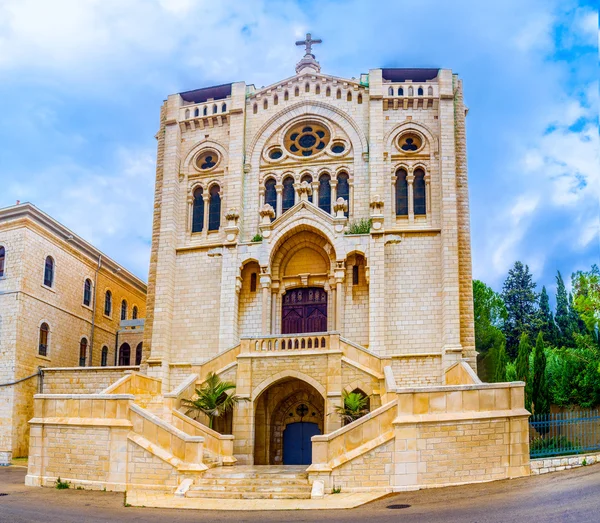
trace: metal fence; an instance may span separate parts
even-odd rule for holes
[[[530,452],[531,459],[542,457],[581,454],[600,450],[600,411],[596,410],[589,411],[572,411],[556,413],[532,415],[529,421],[530,428],[529,432]]]

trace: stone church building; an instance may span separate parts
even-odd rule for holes
[[[463,90],[460,78],[447,69],[374,69],[351,80],[324,74],[311,49],[315,41],[307,34],[306,51],[293,76],[259,89],[242,81],[170,95],[161,108],[153,228],[143,360],[139,372],[128,373],[92,401],[107,401],[103,412],[116,423],[96,427],[98,440],[127,443],[106,455],[108,469],[94,474],[72,455],[68,466],[52,461],[53,403],[63,401],[69,420],[84,417],[76,390],[67,398],[39,395],[33,427],[29,484],[44,484],[59,474],[87,485],[126,490],[159,485],[183,494],[211,497],[208,478],[222,470],[249,465],[305,465],[308,489],[318,479],[328,488],[386,491],[514,477],[529,473],[527,422],[522,383],[484,384],[477,378],[473,323],[469,211]],[[215,432],[186,416],[180,400],[191,397],[210,371],[236,384],[235,393],[243,398],[231,416],[218,420]],[[369,397],[370,414],[344,427],[334,409],[342,404],[342,392],[358,391]],[[72,422],[74,440],[90,430]]]

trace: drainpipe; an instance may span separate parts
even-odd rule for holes
[[[98,264],[97,268],[95,272],[94,281],[94,285],[92,313],[92,322],[90,340],[89,366],[93,366],[93,358],[92,360],[93,352],[94,341],[95,323],[96,312],[97,298],[97,285],[98,273],[101,267],[102,261],[102,255],[100,255],[98,259]]]
[[[114,366],[117,366],[118,364],[118,345],[119,331],[117,330],[116,334],[115,347]]]

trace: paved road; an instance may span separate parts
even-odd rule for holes
[[[216,512],[123,507],[123,494],[87,491],[30,488],[23,485],[25,469],[14,467],[0,468],[0,492],[9,494],[0,498],[0,522],[23,523],[51,522],[70,523],[95,523],[117,521],[162,523],[167,522],[285,522],[289,521],[347,523],[355,522],[384,523],[390,522],[401,523],[501,523],[517,522],[538,523],[561,522],[600,522],[600,464],[542,476],[483,484],[422,491],[392,495],[356,509],[342,511]],[[389,509],[393,504],[411,505],[407,508]]]

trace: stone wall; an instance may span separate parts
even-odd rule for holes
[[[552,457],[533,459],[531,461],[531,472],[536,475],[559,471],[584,466],[594,465],[595,464],[600,463],[600,453],[588,453],[590,454],[572,456]]]
[[[379,489],[389,489],[391,485],[391,480],[394,468],[393,459],[394,445],[394,441],[390,441],[371,450],[361,455],[347,464],[334,470],[331,477],[332,488],[338,487],[342,487],[342,492],[346,489],[351,489],[355,491],[357,485],[361,485],[360,489],[365,491]]]
[[[442,385],[442,360],[441,356],[433,355],[422,355],[416,356],[404,355],[406,356],[392,358],[391,366],[398,386],[405,387],[431,385]]]
[[[100,393],[119,379],[128,371],[137,370],[136,366],[129,367],[92,367],[56,368],[44,369],[43,394],[87,394]]]

